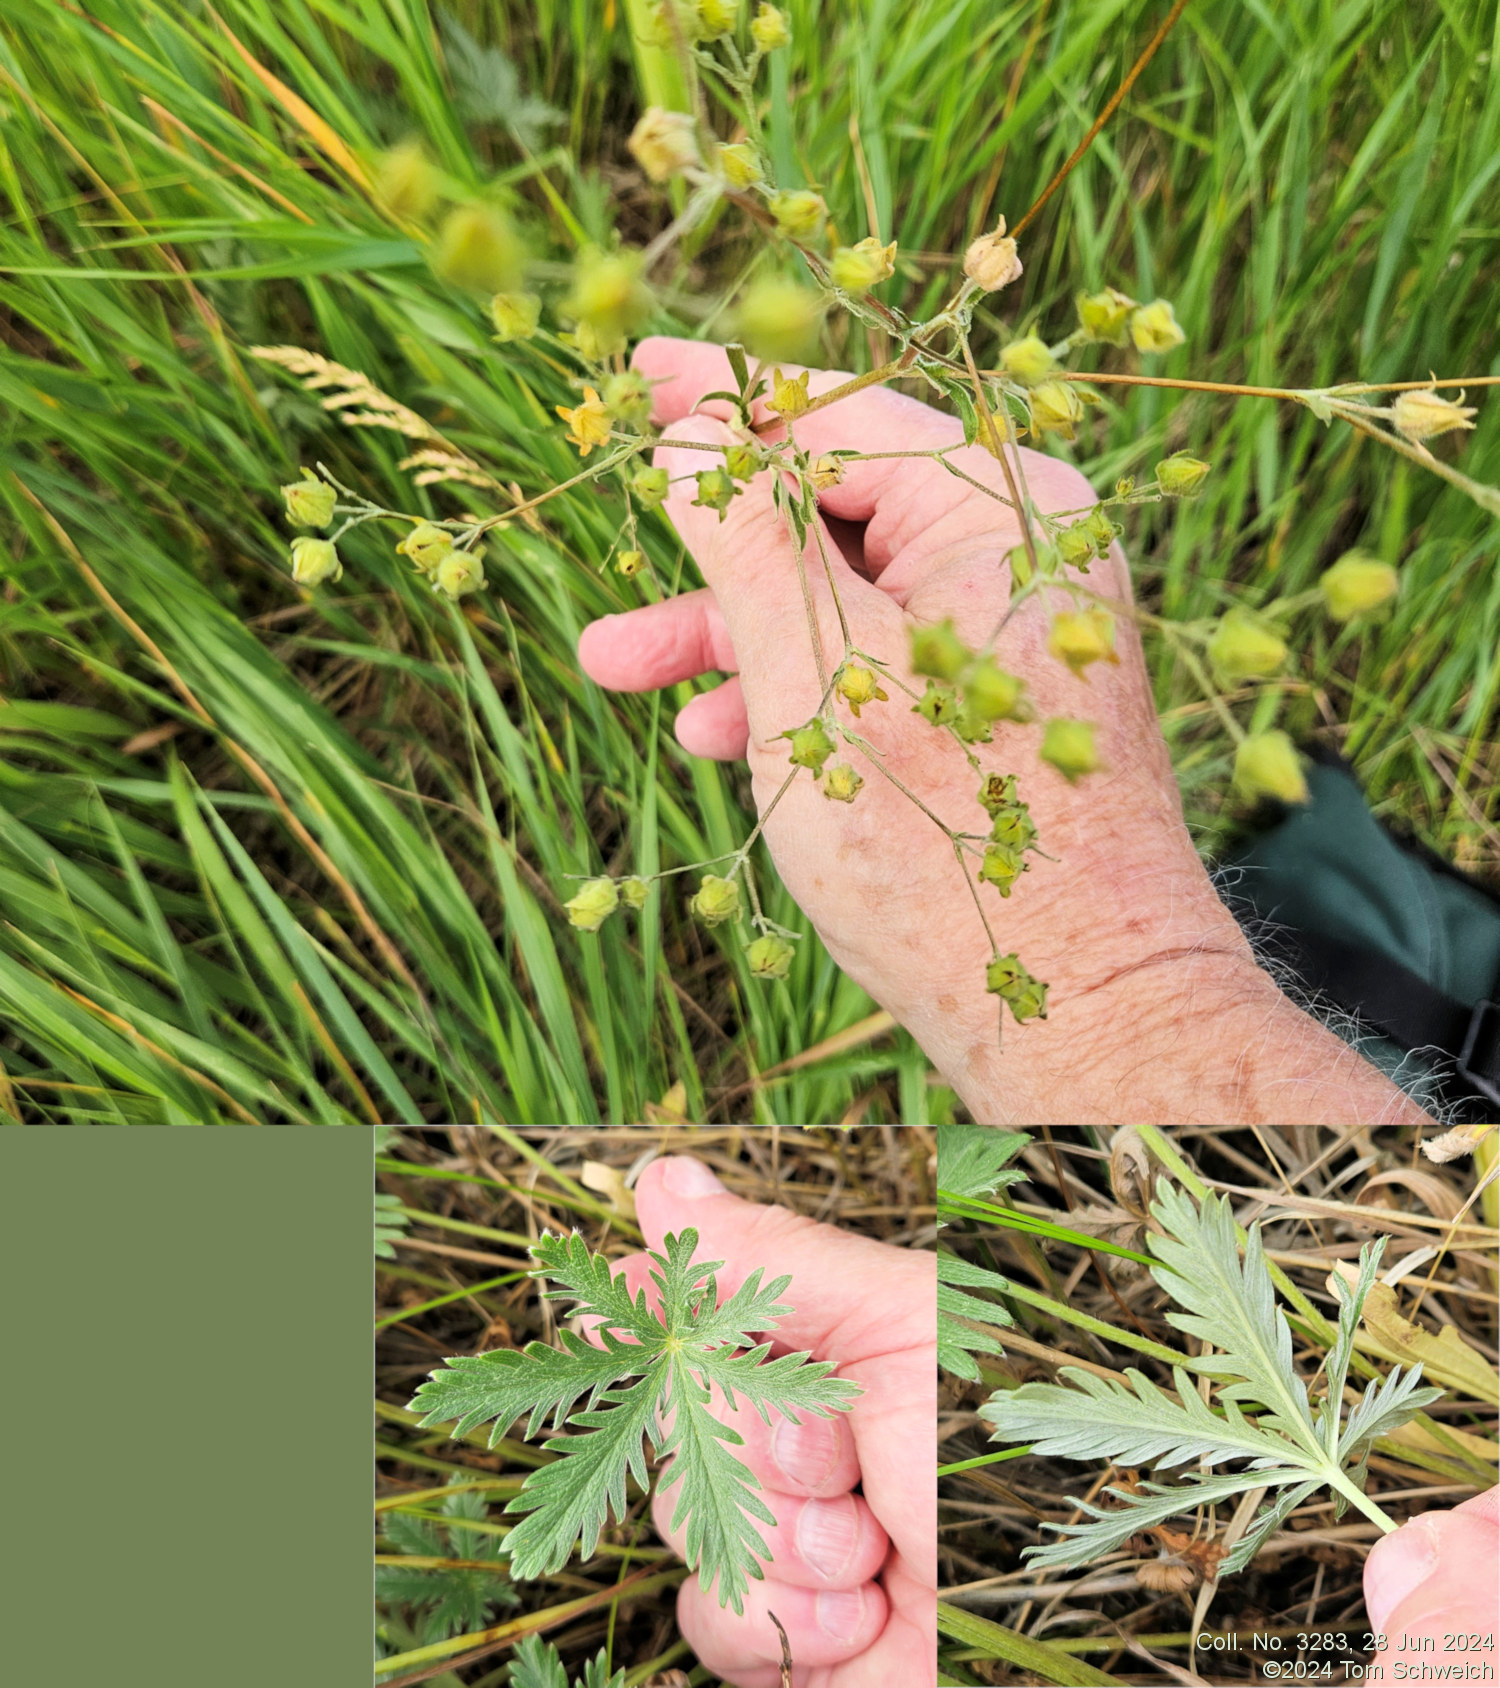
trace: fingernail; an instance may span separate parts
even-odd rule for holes
[[[816,1609],[819,1628],[830,1638],[846,1643],[854,1640],[860,1631],[864,1612],[863,1590],[823,1592],[817,1596]]]
[[[847,1566],[859,1534],[859,1517],[856,1503],[850,1494],[831,1500],[811,1500],[804,1506],[798,1521],[796,1536],[798,1549],[808,1566],[823,1577],[832,1580],[841,1575]]]
[[[725,1187],[706,1164],[692,1157],[678,1156],[667,1158],[664,1163],[663,1186],[669,1193],[688,1199],[697,1199],[724,1192]]]
[[[812,1490],[819,1488],[828,1478],[838,1457],[840,1432],[835,1420],[809,1417],[798,1424],[784,1418],[775,1425],[771,1440],[772,1457],[781,1473],[795,1485]]]
[[[1367,1610],[1372,1630],[1383,1631],[1390,1614],[1432,1575],[1437,1563],[1437,1546],[1433,1532],[1425,1519],[1419,1519],[1400,1529],[1377,1544],[1366,1566],[1364,1585]]]

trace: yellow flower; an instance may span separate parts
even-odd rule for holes
[[[478,552],[453,550],[437,565],[433,579],[435,589],[454,599],[484,587],[485,577]]]
[[[299,526],[325,528],[331,522],[337,498],[336,489],[304,469],[302,480],[281,487],[286,503],[286,519]]]
[[[810,372],[805,370],[793,379],[784,378],[779,368],[773,371],[773,394],[768,407],[786,420],[792,420],[807,410],[810,400],[808,385]]]
[[[1287,734],[1278,728],[1251,735],[1241,742],[1236,753],[1234,772],[1235,782],[1244,794],[1251,797],[1270,796],[1289,804],[1307,803],[1310,795],[1297,752]]]
[[[888,695],[883,689],[875,672],[861,665],[849,664],[841,669],[836,684],[836,690],[849,704],[851,713],[855,718],[859,717],[861,707],[875,701],[888,701]]]
[[[405,555],[422,573],[430,575],[453,548],[454,541],[451,532],[428,522],[420,522],[394,547],[398,554]]]
[[[1071,441],[1076,437],[1076,425],[1083,417],[1084,407],[1072,385],[1065,381],[1047,380],[1030,390],[1028,399],[1032,426],[1036,433],[1057,432],[1065,439]]]
[[[1080,676],[1088,665],[1100,659],[1116,665],[1119,660],[1114,647],[1114,626],[1112,618],[1102,610],[1093,608],[1082,612],[1066,612],[1058,614],[1053,621],[1048,640],[1048,651],[1068,666],[1075,676]]]
[[[1165,352],[1183,343],[1186,337],[1176,319],[1172,305],[1163,299],[1135,308],[1129,319],[1130,334],[1137,350],[1144,353]]]
[[[835,286],[849,293],[861,293],[894,275],[895,241],[884,246],[876,237],[867,237],[851,247],[840,247],[830,260],[830,278]]]
[[[594,447],[606,445],[610,439],[611,421],[609,411],[593,387],[585,386],[583,403],[570,409],[562,406],[556,407],[557,414],[570,425],[565,437],[578,448],[581,457],[586,459]]]
[[[849,763],[841,763],[828,770],[824,776],[822,784],[823,794],[827,798],[847,803],[852,803],[865,782]]]
[[[1010,342],[1001,350],[1001,365],[1007,375],[1024,386],[1033,387],[1044,381],[1059,369],[1059,364],[1044,341],[1034,333]]]
[[[1081,325],[1090,339],[1116,345],[1125,344],[1130,313],[1136,308],[1138,302],[1116,289],[1107,287],[1100,292],[1090,295],[1079,294],[1076,302]]]
[[[1345,621],[1371,612],[1389,600],[1398,590],[1399,580],[1395,569],[1380,560],[1352,549],[1339,558],[1320,578],[1319,585],[1328,614],[1337,621]]]
[[[653,182],[661,183],[701,163],[693,118],[686,112],[668,111],[654,106],[649,108],[638,121],[627,142],[628,148]]]
[[[1391,405],[1391,419],[1396,430],[1409,441],[1419,443],[1447,432],[1473,428],[1472,418],[1476,413],[1475,407],[1466,407],[1461,403],[1465,395],[1461,390],[1457,402],[1440,397],[1434,390],[1418,390],[1399,393]]]
[[[342,565],[333,542],[311,536],[300,536],[291,541],[292,579],[300,585],[316,586],[326,581],[337,581],[342,575]]]
[[[614,880],[606,877],[587,880],[574,897],[565,902],[563,906],[572,925],[586,931],[596,932],[607,917],[618,906],[619,896]]]
[[[1006,220],[1002,215],[994,232],[981,236],[971,243],[967,249],[963,266],[965,275],[986,291],[997,291],[1018,279],[1023,272],[1014,238],[1006,237]]]

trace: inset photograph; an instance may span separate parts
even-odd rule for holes
[[[934,1688],[936,1659],[934,1132],[926,1130],[446,1127],[389,1133],[376,1149],[376,1682],[386,1688],[433,1682],[441,1688],[678,1688],[723,1682],[729,1688]]]
[[[962,1125],[938,1128],[940,1682],[954,1685],[1494,1681],[1500,1621],[1497,1581],[1497,1136],[1494,1125],[1421,1133],[1410,1127],[1042,1128],[1033,1134]]]

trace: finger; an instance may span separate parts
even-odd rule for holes
[[[768,1491],[761,1496],[776,1519],[775,1525],[755,1524],[770,1552],[761,1561],[763,1567],[773,1566],[776,1579],[804,1589],[855,1588],[877,1576],[889,1550],[889,1539],[864,1500],[849,1493],[828,1499],[800,1497]],[[687,1524],[674,1528],[672,1522],[680,1493],[669,1476],[652,1500],[653,1519],[658,1534],[680,1558],[686,1558]]]
[[[711,590],[699,589],[626,612],[608,615],[587,625],[577,646],[580,664],[592,680],[611,689],[630,692],[648,691],[694,678],[708,671],[735,671],[739,665],[723,619]]]
[[[884,1592],[876,1582],[848,1590],[798,1588],[775,1579],[752,1582],[744,1598],[743,1614],[719,1605],[717,1592],[707,1592],[693,1578],[680,1589],[677,1611],[680,1631],[708,1672],[744,1688],[775,1688],[781,1641],[769,1615],[774,1612],[785,1629],[800,1681],[809,1670],[841,1664],[858,1656],[879,1638],[889,1610]]]
[[[667,468],[673,482],[665,510],[714,592],[742,673],[755,677],[746,698],[750,729],[757,742],[765,742],[812,715],[821,700],[815,665],[807,663],[808,627],[807,600],[812,604],[827,667],[836,665],[844,647],[830,576],[851,619],[873,597],[882,615],[890,612],[889,600],[851,570],[826,531],[810,534],[800,562],[795,540],[774,500],[773,476],[766,471],[747,483],[723,513],[693,503],[696,473],[723,464],[721,455],[661,445],[654,454],[654,463]],[[691,416],[674,427],[675,438],[723,446],[735,442],[728,427],[705,416]]]
[[[1500,1490],[1493,1489],[1450,1512],[1423,1513],[1376,1543],[1366,1562],[1363,1581],[1370,1626],[1378,1633],[1435,1639],[1442,1633],[1493,1630],[1497,1619],[1493,1569],[1500,1535]]]
[[[679,743],[693,755],[721,761],[744,760],[748,750],[749,722],[739,677],[732,677],[711,691],[694,697],[677,716],[674,729]]]

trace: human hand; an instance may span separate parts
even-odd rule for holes
[[[727,1263],[717,1275],[721,1299],[729,1296],[758,1264],[793,1277],[788,1297],[797,1312],[779,1323],[773,1353],[809,1350],[864,1389],[850,1411],[793,1425],[774,1413],[768,1427],[751,1408],[730,1413],[717,1395],[711,1411],[745,1439],[736,1453],[756,1475],[778,1524],[760,1529],[772,1553],[763,1581],[751,1581],[741,1616],[690,1579],[678,1593],[679,1629],[708,1670],[739,1688],[778,1688],[780,1649],[771,1613],[787,1628],[797,1688],[930,1688],[936,1677],[936,1593],[934,1256],[877,1242],[729,1194],[702,1161],[671,1156],[647,1165],[635,1189],[637,1212],[648,1246],[659,1250],[666,1233],[697,1228],[703,1253]],[[677,1497],[669,1473],[652,1502],[657,1532],[681,1554],[686,1532],[669,1528]],[[620,1263],[631,1289],[655,1295],[645,1254]]]
[[[1452,1510],[1424,1513],[1376,1543],[1363,1568],[1365,1600],[1371,1630],[1386,1637],[1391,1654],[1418,1639],[1433,1641],[1436,1658],[1448,1634],[1495,1636],[1500,1632],[1500,1589],[1495,1565],[1500,1544],[1500,1488],[1493,1487]],[[1493,1665],[1495,1640],[1490,1651],[1456,1660],[1459,1666],[1477,1661]]]
[[[1016,773],[1045,849],[1006,902],[976,887],[999,944],[1052,987],[1047,1020],[1006,1026],[1002,1058],[984,972],[992,953],[949,837],[896,786],[896,780],[955,832],[984,831],[977,776],[961,753],[912,712],[900,691],[854,723],[882,754],[880,762],[840,746],[866,782],[853,805],[829,803],[811,780],[797,779],[767,819],[765,836],[779,872],[839,965],[911,1031],[981,1121],[1022,1123],[1344,1118],[1421,1118],[1382,1077],[1280,996],[1217,896],[1188,836],[1129,606],[1129,569],[1117,545],[1086,582],[1117,605],[1117,666],[1095,663],[1079,678],[1046,652],[1050,609],[1035,595],[1006,623],[994,647],[998,663],[1027,682],[1039,715],[1092,719],[1105,769],[1074,786],[1038,757],[1040,728],[999,723],[994,744],[974,746],[986,772]],[[763,473],[732,501],[725,517],[691,504],[692,474],[717,460],[703,451],[662,446],[655,456],[675,480],[665,509],[708,580],[708,588],[593,623],[580,639],[580,663],[602,685],[645,691],[717,669],[739,673],[682,710],[676,729],[685,749],[716,758],[747,756],[762,813],[790,770],[784,731],[808,721],[821,702],[796,553]],[[908,628],[950,618],[971,648],[985,644],[1010,604],[1008,554],[1021,537],[1000,464],[976,445],[949,457],[978,487],[953,477],[929,456],[847,461],[843,483],[820,494],[819,545],[812,535],[802,563],[829,673],[845,654],[830,573],[853,641],[909,680]],[[878,385],[791,424],[808,451],[928,452],[963,439],[959,421]],[[701,397],[734,384],[721,347],[651,338],[636,348],[635,366],[654,382],[654,417],[675,441],[732,444],[727,403]],[[1030,496],[1049,512],[1091,506],[1096,497],[1083,476],[1058,459],[1020,451]],[[838,372],[812,372],[814,396],[849,379]],[[783,426],[758,404],[754,423],[768,439]]]

